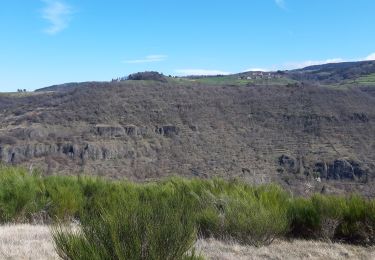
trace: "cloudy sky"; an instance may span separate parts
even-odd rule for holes
[[[371,0],[188,0],[145,0],[129,1],[105,0],[2,0],[0,11],[0,91],[14,91],[18,88],[25,88],[31,90],[49,85],[75,81],[108,80],[134,72],[148,70],[155,70],[168,74],[177,75],[234,73],[254,69],[272,70],[281,69],[291,69],[320,63],[375,59],[375,1]]]

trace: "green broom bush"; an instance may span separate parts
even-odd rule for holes
[[[99,216],[86,216],[82,218],[82,223],[78,232],[67,231],[62,228],[55,229],[53,234],[58,254],[64,259],[171,259],[199,259],[192,250],[196,237],[196,231],[193,214],[190,207],[192,200],[188,194],[169,187],[159,187],[155,185],[143,187],[133,187],[129,186],[121,204],[109,210],[103,209]]]
[[[221,179],[209,179],[211,180],[173,178],[149,184],[137,184],[125,181],[111,181],[100,178],[55,176],[44,177],[34,172],[30,173],[23,168],[0,166],[0,223],[18,222],[33,222],[38,213],[44,216],[43,220],[54,221],[58,220],[67,222],[76,219],[89,228],[78,235],[73,233],[64,233],[64,238],[70,238],[71,243],[65,245],[68,249],[76,243],[83,247],[89,247],[88,240],[91,231],[110,228],[109,233],[102,231],[116,243],[126,235],[119,230],[130,230],[132,234],[142,234],[157,239],[159,244],[175,234],[187,234],[183,228],[192,226],[199,236],[236,241],[257,246],[267,244],[277,237],[320,239],[368,245],[375,245],[375,201],[355,195],[345,197],[341,196],[315,195],[308,198],[294,197],[275,185],[252,186],[237,180],[226,181]],[[132,225],[131,219],[136,217],[141,225]],[[145,223],[153,223],[152,227]],[[185,241],[180,238],[175,241]]]

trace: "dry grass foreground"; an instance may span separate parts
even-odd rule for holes
[[[334,243],[327,243],[316,241],[295,240],[291,242],[283,241],[276,241],[269,246],[260,247],[244,246],[234,243],[225,243],[215,240],[209,239],[211,240],[200,240],[197,244],[197,251],[202,252],[208,259],[227,260],[245,260],[250,259],[254,260],[261,259],[338,259],[375,259],[375,247],[368,248],[357,246]]]
[[[375,259],[375,247],[367,248],[356,246],[333,243],[333,244],[314,241],[308,241],[296,240],[292,242],[281,241],[277,241],[269,246],[257,248],[250,246],[242,246],[235,243],[225,243],[212,239],[207,240],[199,240],[196,245],[198,252],[201,252],[208,259],[221,259],[225,260],[240,259]],[[36,259],[40,260],[47,259],[59,259],[54,250],[54,247],[49,228],[45,226],[19,225],[0,226],[0,259]]]

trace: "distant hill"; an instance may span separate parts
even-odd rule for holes
[[[355,191],[375,198],[375,88],[370,84],[358,83],[360,78],[370,80],[374,62],[319,65],[295,71],[233,75],[213,77],[181,78],[168,78],[164,81],[148,80],[131,80],[108,82],[71,83],[48,88],[36,95],[0,95],[0,161],[42,169],[45,173],[76,174],[82,173],[104,175],[113,178],[127,178],[141,181],[175,175],[204,178],[214,177],[239,178],[246,182],[259,183],[277,182],[296,193],[306,195],[316,192],[339,193]],[[347,74],[356,79],[340,80]]]
[[[97,84],[99,82],[84,82],[80,83],[76,82],[71,82],[73,83],[66,83],[58,85],[54,85],[42,88],[35,90],[35,92],[39,92],[54,91],[65,91],[72,90],[76,88],[81,87],[93,86]]]
[[[300,69],[286,71],[264,72],[244,72],[231,75],[203,76],[193,76],[178,78],[181,80],[189,80],[204,84],[217,85],[282,85],[298,83],[305,83],[332,86],[375,86],[375,61],[364,61],[360,62],[353,62],[335,63],[310,66]],[[129,76],[113,79],[112,82],[119,82],[129,80],[138,80],[168,82],[168,78],[162,74],[154,71],[147,71],[130,74]],[[35,90],[36,92],[49,91],[64,91],[73,89],[79,87],[84,87],[95,86],[98,82],[84,82],[82,83],[67,83],[59,85],[55,85]]]
[[[335,84],[340,83],[345,84],[350,83],[361,84],[361,81],[356,82],[356,80],[360,79],[365,76],[375,76],[375,61],[363,61],[361,62],[352,62],[336,63],[320,65],[311,66],[301,69],[289,71],[288,74],[290,78],[301,81],[309,81],[314,83],[327,84]],[[375,85],[375,81],[373,82],[372,81],[368,83],[372,83]]]
[[[140,72],[132,74],[126,77],[122,77],[117,79],[112,79],[112,82],[119,82],[127,80],[149,80],[154,81],[167,82],[167,78],[162,74],[157,72],[151,71],[147,71],[145,72]],[[57,91],[65,91],[74,89],[78,87],[88,87],[97,85],[100,82],[84,82],[80,83],[75,82],[71,83],[67,83],[59,85],[55,85],[38,89],[37,88],[36,92]]]
[[[358,62],[351,62],[331,63],[318,65],[314,65],[299,69],[296,71],[326,71],[330,70],[332,71],[343,70],[358,69],[360,70],[366,67],[373,67],[375,63],[375,61],[360,61]]]

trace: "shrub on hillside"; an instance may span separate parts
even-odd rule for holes
[[[292,202],[289,208],[289,217],[291,220],[291,225],[290,234],[295,237],[310,238],[328,240],[334,240],[338,227],[342,223],[344,210],[346,206],[346,202],[344,198],[340,198],[335,196],[325,196],[318,194],[308,198],[295,198]]]
[[[55,219],[64,220],[70,220],[73,218],[78,218],[82,212],[85,199],[80,185],[76,178],[69,178],[61,176],[54,176],[50,177],[46,177],[44,181],[45,185],[45,195],[48,202],[47,206],[47,210],[51,218]]]
[[[291,203],[288,211],[289,215],[289,219],[291,220],[290,231],[290,236],[294,237],[307,238],[313,238],[313,235],[316,234],[316,230],[318,230],[320,222],[320,218],[318,213],[310,199],[300,198],[295,198]]]
[[[55,229],[53,236],[58,253],[64,259],[178,259],[197,259],[192,249],[196,239],[195,225],[191,205],[192,199],[186,194],[170,187],[158,187],[152,185],[144,188],[131,187],[121,203],[115,208],[102,210],[100,216],[83,216],[81,226],[81,232],[70,232],[60,228]]]
[[[128,80],[152,80],[164,82],[167,82],[167,80],[163,74],[153,71],[148,71],[144,72],[140,72],[132,74],[131,73],[128,77]]]
[[[359,196],[352,196],[347,199],[345,207],[343,213],[343,220],[339,227],[338,226],[337,238],[344,241],[358,244],[371,245],[375,244],[375,200],[370,201],[363,198]]]
[[[280,189],[274,186],[251,188],[246,185],[238,183],[228,184],[222,183],[221,192],[223,194],[218,196],[206,191],[206,195],[201,195],[202,203],[204,208],[198,215],[197,220],[200,232],[204,236],[212,236],[221,239],[235,240],[240,243],[258,246],[271,243],[276,238],[285,234],[289,226],[289,222],[287,214],[287,194]],[[218,185],[220,182],[213,185],[211,192],[217,192]]]
[[[343,218],[343,214],[345,207],[345,199],[334,196],[324,196],[319,194],[315,194],[311,199],[313,205],[317,212],[319,216],[319,223],[318,230],[314,231],[316,232],[315,236],[324,240],[333,240],[336,234],[338,226],[342,223]]]
[[[78,219],[85,226],[94,233],[83,233],[79,234],[63,233],[66,243],[67,250],[83,237],[91,237],[92,244],[101,243],[94,234],[100,235],[101,228],[111,228],[105,239],[113,239],[112,243],[118,243],[129,232],[138,237],[138,241],[152,253],[148,239],[156,239],[155,246],[160,246],[161,241],[167,240],[173,250],[179,246],[167,238],[170,237],[187,245],[190,240],[184,240],[192,229],[197,229],[201,236],[222,239],[236,240],[242,243],[256,245],[269,244],[274,238],[283,236],[286,232],[289,237],[308,238],[341,241],[366,245],[375,245],[375,200],[369,200],[359,196],[342,197],[322,195],[315,195],[309,198],[294,198],[277,186],[263,186],[255,187],[239,181],[227,181],[219,179],[208,180],[194,179],[188,180],[175,178],[151,184],[136,184],[124,181],[112,181],[99,178],[54,176],[43,177],[20,168],[0,166],[0,222],[33,222],[35,217],[42,216],[41,221]],[[126,248],[136,248],[135,244],[126,244]],[[137,218],[137,222],[131,221]]]
[[[43,183],[40,178],[27,172],[23,169],[0,166],[0,222],[4,223],[9,222],[25,222],[31,219],[32,214],[42,210],[44,205],[43,198]]]
[[[291,221],[289,236],[298,237],[313,239],[333,240],[345,241],[351,243],[369,245],[375,243],[375,204],[373,200],[369,200],[355,195],[346,198],[342,197],[332,196],[315,195],[310,198],[296,198],[292,200],[289,209],[289,217]]]

